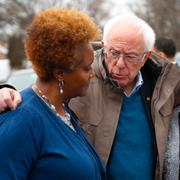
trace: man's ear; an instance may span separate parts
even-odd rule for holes
[[[167,58],[164,52],[160,51],[159,50],[158,55],[164,58]]]
[[[152,53],[152,51],[150,51],[146,52],[143,56],[141,66],[142,68],[146,62],[151,55]]]
[[[149,51],[145,53],[143,57],[143,61],[145,61],[145,63],[150,56],[151,56],[152,52],[153,51]]]

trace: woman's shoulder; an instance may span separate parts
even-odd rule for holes
[[[44,103],[42,99],[36,95],[34,91],[33,92],[32,88],[28,88],[24,90],[21,93],[22,99],[22,103],[17,107],[18,108],[16,109],[20,111],[16,111],[24,114],[29,114],[31,118],[32,117],[42,118],[43,115],[44,117],[44,112],[47,111],[47,107]]]
[[[16,128],[19,126],[28,127],[32,127],[40,126],[41,122],[40,122],[42,118],[40,118],[41,114],[42,114],[41,111],[39,104],[38,106],[38,101],[32,91],[31,88],[24,89],[21,93],[23,101],[22,102],[15,110],[9,110],[0,114],[0,128],[7,126],[10,128],[11,127]]]
[[[1,151],[0,156],[3,157],[3,151],[5,152],[4,155],[5,160],[8,159],[12,160],[14,156],[18,157],[23,163],[25,159],[29,156],[39,153],[42,147],[44,140],[44,133],[45,135],[44,125],[42,119],[38,117],[34,111],[33,112],[32,108],[28,109],[28,104],[25,100],[20,106],[15,109],[17,110],[11,110],[4,112],[0,114],[0,143]],[[14,162],[15,166],[21,161],[15,162],[17,161]],[[27,105],[23,104],[27,103]]]
[[[23,131],[26,129],[33,129],[37,127],[38,126],[40,126],[39,118],[36,117],[33,113],[26,109],[22,107],[18,107],[16,110],[12,110],[4,112],[5,113],[0,114],[0,130],[5,129],[3,128],[12,129],[17,129],[21,128],[22,132]]]
[[[8,111],[0,115],[0,143],[4,148],[5,146],[4,142],[8,143],[8,145],[12,144],[15,142],[20,145],[22,143],[23,147],[25,143],[32,144],[37,143],[38,145],[42,143],[40,142],[43,142],[44,132],[43,124],[42,123],[39,118],[38,118],[35,116],[29,111],[23,108],[17,108],[16,110]],[[21,142],[20,144],[18,143]]]
[[[37,96],[34,91],[33,91],[31,87],[27,88],[20,92],[20,93],[22,97],[22,103],[17,107],[21,109],[22,108],[26,109],[28,107],[29,109],[32,105],[33,108],[33,106],[37,106],[37,105],[39,102],[39,100]]]

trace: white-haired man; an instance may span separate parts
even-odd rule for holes
[[[152,29],[147,23],[135,16],[121,16],[110,20],[104,27],[103,38],[103,48],[97,51],[95,60],[93,66],[96,75],[92,80],[87,95],[84,97],[77,98],[71,101],[69,105],[79,118],[79,123],[84,129],[103,160],[107,165],[107,179],[112,180],[119,180],[144,179],[148,180],[157,179],[162,179],[165,152],[169,126],[171,116],[173,107],[180,104],[180,69],[174,65],[169,63],[161,65],[161,60],[152,58],[151,52],[155,39],[155,35]]]

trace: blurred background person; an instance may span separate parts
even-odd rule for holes
[[[180,105],[179,105],[173,109],[172,120],[170,124],[170,127],[168,136],[168,140],[166,150],[166,155],[164,167],[164,179],[167,180],[178,180],[180,176],[180,140],[179,142],[180,134],[179,132],[180,128]]]
[[[94,50],[94,51],[98,50],[102,48],[102,44],[101,41],[94,41],[90,43],[92,44],[92,46]]]
[[[89,42],[99,34],[99,29],[87,15],[79,11],[71,9],[55,8],[50,8],[36,15],[28,29],[25,44],[25,48],[28,59],[32,62],[34,70],[36,71],[38,78],[37,82],[31,87],[27,88],[21,92],[23,101],[17,109],[13,111],[8,111],[0,115],[0,179],[37,179],[50,180],[48,179],[59,180],[81,179],[88,180],[99,180],[104,179],[105,173],[105,169],[103,164],[96,152],[87,139],[84,133],[76,122],[77,120],[75,116],[65,104],[73,97],[85,95],[91,78],[95,75],[91,67],[94,56],[92,47]]]
[[[154,47],[153,50],[154,51],[160,56],[169,60],[173,63],[175,63],[176,62],[175,57],[177,49],[176,46],[175,41],[174,43],[173,39],[168,38],[164,37],[158,37],[155,41]]]

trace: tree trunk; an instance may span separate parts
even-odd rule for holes
[[[9,45],[8,57],[10,61],[11,67],[17,69],[19,69],[23,67],[23,60],[25,59],[24,46],[23,42],[22,37],[18,36],[11,36],[9,39],[8,45]]]

